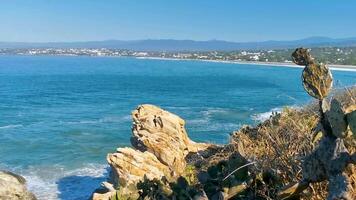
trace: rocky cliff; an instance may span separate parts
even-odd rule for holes
[[[142,105],[135,109],[132,113],[133,124],[132,129],[132,136],[131,141],[133,148],[118,148],[116,152],[108,154],[107,160],[112,170],[109,181],[102,184],[104,188],[93,194],[93,199],[97,200],[102,199],[107,199],[116,193],[116,189],[119,189],[119,193],[122,198],[129,199],[135,199],[139,198],[139,191],[137,185],[145,180],[160,180],[164,179],[168,182],[175,182],[183,173],[187,166],[186,157],[189,154],[198,154],[203,151],[216,146],[210,144],[198,143],[190,140],[185,129],[185,121],[176,115],[163,110],[158,107],[151,105]]]

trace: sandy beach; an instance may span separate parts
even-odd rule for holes
[[[304,68],[304,66],[300,66],[293,63],[285,62],[267,62],[247,61],[234,61],[216,60],[196,59],[189,59],[171,58],[151,57],[136,57],[136,59],[145,59],[164,60],[174,60],[189,61],[193,61],[212,62],[220,63],[233,64],[238,64],[257,65],[273,66],[278,67],[287,67],[300,68]],[[339,65],[331,64],[327,66],[329,66],[331,70],[342,71],[352,71],[356,72],[356,66],[354,65]]]

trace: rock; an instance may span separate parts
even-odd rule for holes
[[[148,180],[157,180],[163,182],[175,182],[179,176],[183,174],[186,167],[186,156],[191,153],[196,153],[205,151],[208,147],[214,147],[215,145],[200,143],[196,143],[189,139],[184,127],[185,121],[179,117],[160,108],[152,105],[142,105],[132,112],[133,123],[131,143],[134,148],[118,148],[116,153],[108,154],[107,159],[112,171],[109,182],[114,186],[111,187],[109,183],[105,183],[105,187],[104,191],[97,192],[93,194],[93,199],[100,200],[108,199],[117,193],[112,192],[112,187],[116,189],[122,199],[137,199],[139,195],[137,185]]]
[[[10,172],[4,171],[0,171],[0,199],[9,200],[36,200],[36,198],[32,193],[27,190],[26,185],[26,181],[23,177]]]
[[[182,173],[186,165],[185,156],[190,152],[196,152],[208,148],[210,145],[200,143],[196,143],[190,140],[184,127],[185,121],[176,115],[163,110],[158,107],[151,105],[141,105],[132,113],[133,123],[133,127],[132,134],[133,132],[132,145],[136,148],[142,150],[146,150],[154,154],[160,161],[166,165],[173,171],[177,173]]]
[[[136,184],[143,180],[145,176],[150,180],[156,179],[160,180],[163,176],[164,177],[171,181],[173,177],[169,168],[169,167],[163,164],[159,161],[155,155],[149,152],[143,152],[129,148],[119,148],[116,153],[110,154],[107,157],[108,163],[109,163],[114,174],[111,176],[111,180],[116,187],[120,187],[121,191],[125,194],[136,195]]]
[[[98,191],[94,192],[94,193],[92,197],[92,200],[111,200],[110,198],[114,196],[116,193],[117,192],[108,191],[110,192],[104,191],[106,192],[101,193]]]

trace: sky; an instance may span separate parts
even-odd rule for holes
[[[315,36],[322,36],[336,38],[356,37],[356,0],[350,0],[30,0],[1,0],[0,5],[0,41],[13,42],[59,42],[108,40],[113,39],[122,40],[155,39],[223,40],[240,42],[274,40],[292,40]]]

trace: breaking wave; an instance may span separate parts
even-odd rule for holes
[[[107,179],[108,169],[108,165],[98,164],[89,164],[77,169],[67,170],[60,166],[36,167],[30,167],[24,170],[15,169],[11,170],[25,177],[27,181],[27,186],[30,191],[34,193],[39,200],[55,200],[57,199],[70,200],[89,199],[93,191],[101,185],[99,184]]]

